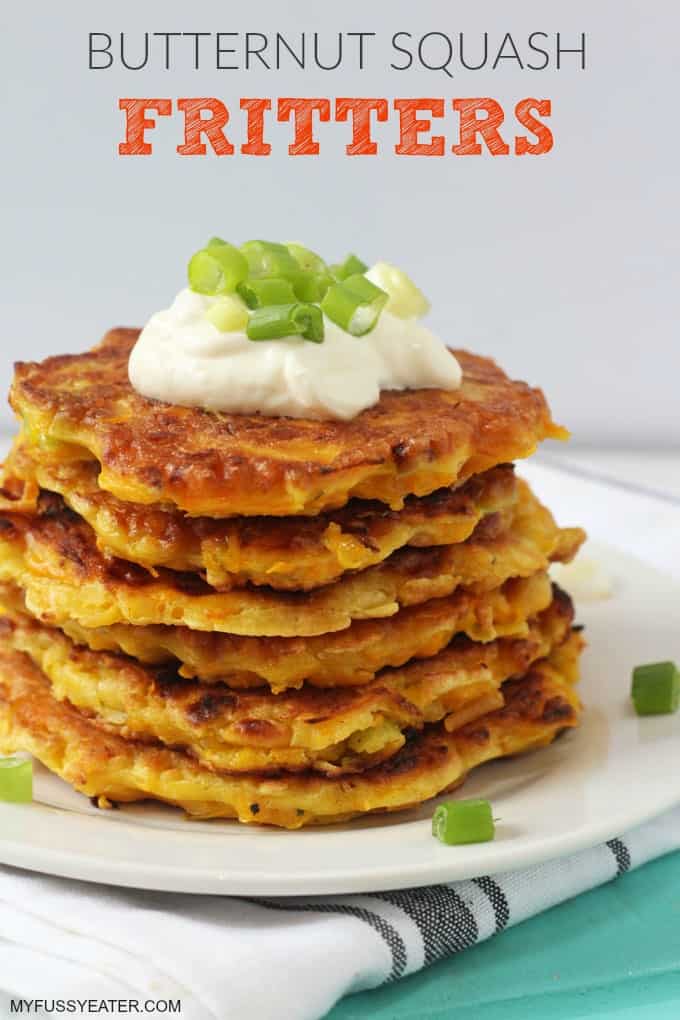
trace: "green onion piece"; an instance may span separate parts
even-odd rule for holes
[[[0,801],[15,803],[30,803],[33,798],[33,769],[31,760],[25,760],[13,757],[0,758]]]
[[[412,280],[400,268],[385,262],[378,262],[367,272],[367,278],[387,293],[389,297],[386,307],[387,311],[400,318],[418,318],[424,316],[429,310],[430,306],[428,301]]]
[[[302,302],[319,302],[325,294],[332,280],[330,273],[325,264],[316,254],[298,245],[287,246],[272,242],[262,241],[248,241],[240,248],[248,261],[249,275],[248,284],[254,279],[283,279],[289,281],[292,286],[295,297]],[[294,256],[292,249],[298,252],[299,260]],[[279,303],[286,303],[290,298],[283,298]]]
[[[450,845],[476,843],[489,841],[494,838],[495,829],[490,802],[484,800],[451,800],[438,805],[433,815],[432,826],[433,835],[443,843]]]
[[[363,336],[373,329],[388,299],[388,295],[359,273],[331,286],[321,302],[321,307],[325,315],[347,332],[354,336]]]
[[[351,276],[365,273],[369,267],[354,254],[349,254],[342,263],[332,265],[330,268],[335,278],[340,281],[344,281]]]
[[[189,263],[188,272],[189,286],[193,291],[207,295],[214,295],[232,293],[238,284],[248,276],[248,262],[239,250],[230,244],[212,245],[195,253]]]
[[[334,281],[332,276],[326,271],[319,273],[302,271],[290,279],[296,296],[299,300],[305,302],[320,303]]]
[[[226,295],[219,298],[205,313],[207,319],[222,332],[245,331],[249,316],[247,308],[243,301],[235,295]]]
[[[237,291],[250,310],[265,306],[286,304],[295,302],[297,296],[288,280],[280,278],[257,278],[245,280],[237,286]]]
[[[309,273],[324,274],[328,273],[328,268],[325,262],[319,255],[302,245],[297,243],[287,243],[286,247],[297,263],[302,269]]]
[[[266,306],[255,310],[250,316],[246,330],[248,338],[255,341],[278,339],[290,336],[300,336],[307,340],[317,343],[323,342],[324,336],[323,316],[319,307],[312,304],[296,303],[276,306]]]
[[[676,712],[680,704],[680,673],[675,663],[668,661],[638,665],[632,672],[632,698],[636,713],[642,715],[670,714]]]
[[[253,240],[243,244],[240,249],[247,262],[248,268],[248,277],[258,277],[273,278],[277,277],[290,278],[300,272],[300,266],[285,245],[277,243],[258,240]]]
[[[320,302],[334,280],[329,268],[320,256],[301,244],[290,242],[286,246],[298,265],[300,272],[293,275],[287,273],[287,278],[291,280],[297,297],[300,301],[316,303]]]

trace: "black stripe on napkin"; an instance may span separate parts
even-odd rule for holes
[[[505,929],[510,919],[510,912],[507,899],[502,889],[498,883],[488,876],[473,879],[474,884],[486,895],[490,902],[494,912],[495,920],[495,932],[498,933]]]
[[[374,896],[400,908],[416,923],[423,938],[425,965],[473,946],[478,940],[478,928],[476,920],[471,910],[459,894],[450,887],[441,885],[399,892],[379,893]]]
[[[629,850],[622,840],[617,838],[607,841],[606,845],[612,852],[615,858],[617,866],[617,877],[626,873],[631,867],[631,859]]]
[[[282,911],[317,913],[331,913],[352,916],[366,923],[383,938],[391,954],[392,960],[392,967],[386,982],[395,981],[402,977],[407,965],[407,952],[405,944],[399,932],[386,920],[378,914],[368,910],[342,903],[297,904],[258,899],[244,898],[248,902],[264,908]]]

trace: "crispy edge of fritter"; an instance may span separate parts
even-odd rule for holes
[[[67,616],[88,629],[127,623],[134,626],[185,626],[192,630],[264,637],[310,637],[348,629],[354,620],[388,618],[406,607],[449,596],[460,589],[481,593],[499,587],[512,577],[526,577],[546,569],[553,558],[570,559],[584,534],[576,529],[561,532],[549,511],[539,503],[526,483],[520,481],[518,504],[501,519],[488,518],[465,543],[428,549],[402,549],[381,564],[344,577],[333,584],[306,594],[251,587],[217,593],[198,577],[161,570],[156,576],[126,561],[108,559],[98,550],[93,529],[69,510],[51,509],[40,515],[0,514],[0,578],[25,588],[30,605],[38,611]]]
[[[546,572],[526,578],[512,579],[491,592],[476,594],[461,589],[452,596],[409,607],[388,619],[358,621],[344,631],[315,637],[278,638],[229,635],[195,631],[180,627],[136,627],[122,624],[96,629],[84,628],[64,614],[54,612],[51,607],[38,605],[17,587],[0,581],[0,600],[10,608],[26,611],[49,625],[59,625],[75,642],[99,651],[122,652],[149,665],[179,664],[181,676],[210,683],[220,681],[236,688],[269,685],[276,694],[307,681],[318,687],[345,686],[368,683],[385,666],[399,667],[412,658],[427,658],[442,650],[459,631],[482,643],[504,636],[526,636],[529,619],[548,607],[552,599],[552,585]]]
[[[46,447],[30,446],[23,436],[18,436],[0,474],[0,510],[7,512],[38,512],[40,489],[60,495],[71,509],[85,519],[96,533],[98,546],[107,555],[127,559],[153,571],[160,566],[179,571],[202,571],[211,587],[224,590],[250,583],[269,586],[279,590],[311,590],[336,581],[348,570],[362,570],[381,562],[399,548],[445,545],[466,541],[483,518],[513,506],[518,493],[512,464],[500,465],[454,489],[439,490],[422,498],[408,496],[401,512],[374,501],[353,500],[339,510],[314,518],[257,517],[225,519],[191,518],[172,508],[124,503],[98,485],[99,465],[93,461],[70,461],[60,464]]]
[[[93,652],[75,645],[63,633],[21,616],[0,618],[0,645],[27,654],[50,681],[52,693],[60,701],[67,701],[98,724],[126,738],[155,741],[187,751],[204,764],[228,771],[269,771],[313,768],[331,775],[359,771],[394,753],[404,742],[403,732],[446,718],[446,729],[454,729],[502,704],[501,685],[511,677],[523,674],[536,659],[543,658],[565,639],[573,619],[573,608],[566,593],[556,591],[554,601],[531,623],[528,637],[500,639],[483,647],[461,638],[431,659],[412,662],[400,670],[386,670],[366,687],[322,690],[314,687],[276,696],[264,691],[236,692],[222,685],[208,689],[195,682],[181,680],[175,673],[150,669],[122,656]]]
[[[98,346],[85,354],[54,357],[40,363],[17,363],[10,400],[31,439],[83,448],[103,466],[98,483],[124,501],[152,504],[162,502],[176,505],[192,515],[229,516],[314,514],[343,505],[352,497],[378,500],[400,510],[407,494],[422,496],[503,463],[531,455],[543,438],[567,438],[567,431],[554,424],[542,391],[509,379],[493,361],[462,351],[455,351],[463,370],[463,386],[452,393],[441,389],[384,391],[378,404],[346,422],[218,414],[151,401],[134,392],[128,379],[127,362],[140,331],[121,329],[110,331]]]
[[[70,705],[54,700],[47,680],[26,655],[0,652],[0,753],[27,751],[85,795],[109,802],[155,799],[177,805],[196,818],[237,817],[241,822],[275,825],[293,829],[310,824],[325,824],[368,813],[399,810],[422,802],[459,784],[471,769],[491,759],[521,753],[550,743],[559,733],[578,724],[581,706],[572,682],[581,645],[580,637],[573,634],[560,649],[558,657],[536,663],[524,679],[509,683],[505,706],[451,734],[441,724],[430,726],[410,740],[389,760],[357,776],[332,778],[309,773],[276,777],[232,776],[202,767],[182,752],[132,742],[101,731]]]

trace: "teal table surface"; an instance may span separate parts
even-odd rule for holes
[[[595,1017],[599,1020],[680,1020],[680,852],[653,863],[614,882],[557,907],[510,930],[469,951],[442,962],[397,984],[346,998],[328,1016],[327,1020],[544,1020],[572,1020]]]

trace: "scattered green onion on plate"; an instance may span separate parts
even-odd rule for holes
[[[670,661],[638,665],[634,669],[632,675],[632,687],[631,694],[635,710],[638,715],[674,714],[680,705],[680,673],[675,663]]]
[[[441,803],[435,809],[432,821],[432,833],[441,842],[447,845],[458,845],[493,841],[495,829],[491,806],[488,801],[479,799],[468,800],[452,800]]]
[[[32,761],[13,757],[0,757],[0,801],[15,803],[30,803],[33,798],[33,768]]]
[[[324,336],[324,328],[322,312],[318,305],[303,303],[267,306],[256,309],[250,315],[246,329],[248,338],[255,341],[278,339],[289,336],[300,336],[315,343],[322,343]]]

